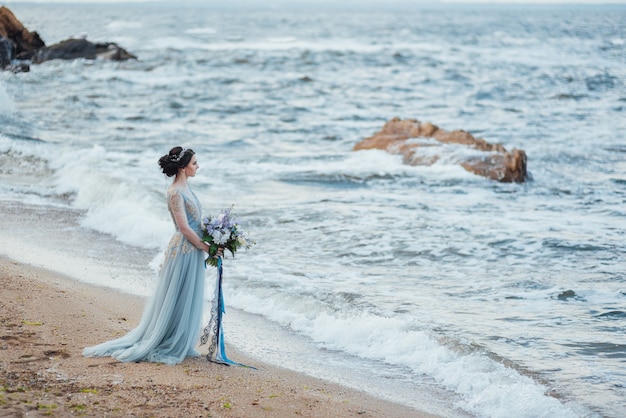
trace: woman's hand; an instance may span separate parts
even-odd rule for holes
[[[210,247],[208,243],[202,240],[201,247],[202,250],[210,255],[211,249],[210,251]],[[214,258],[223,257],[224,253],[224,249],[225,247],[218,246],[217,251],[213,257]]]

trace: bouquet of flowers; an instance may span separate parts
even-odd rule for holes
[[[209,245],[209,256],[204,262],[217,268],[217,258],[215,258],[219,247],[229,250],[234,257],[235,252],[241,247],[249,248],[255,243],[248,239],[247,235],[240,227],[236,216],[232,211],[234,206],[232,204],[230,207],[221,211],[220,214],[214,217],[205,217],[202,221],[203,240]]]

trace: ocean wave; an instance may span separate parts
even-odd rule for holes
[[[135,29],[139,29],[143,27],[143,22],[135,20],[114,20],[110,22],[105,26],[108,30],[115,32],[125,31],[130,28]]]
[[[391,174],[381,174],[375,173],[367,175],[359,175],[323,173],[315,172],[301,172],[296,174],[292,173],[287,177],[280,179],[287,183],[297,184],[316,183],[322,185],[340,187],[350,187],[361,186],[370,181],[383,180],[393,180],[398,177]]]
[[[569,241],[553,239],[547,239],[543,241],[543,245],[548,248],[551,248],[565,251],[578,252],[583,252],[588,251],[592,252],[603,251],[610,251],[614,248],[604,245],[594,245],[586,242],[582,243],[577,243]]]
[[[248,292],[235,291],[232,301],[235,307],[267,317],[309,337],[327,349],[339,350],[368,359],[373,359],[394,365],[409,367],[416,373],[434,377],[438,384],[461,395],[463,408],[482,416],[509,417],[512,409],[518,417],[574,417],[578,415],[567,409],[559,401],[544,394],[545,390],[541,385],[496,361],[489,359],[478,352],[462,354],[437,343],[429,333],[415,329],[411,319],[387,318],[365,313],[348,314],[344,312],[330,313],[319,307],[312,306],[299,298],[297,305],[304,309],[300,312],[294,310],[294,305],[278,295],[255,296]]]
[[[186,30],[185,33],[187,33],[195,35],[213,35],[217,33],[217,29],[210,27],[199,27],[195,28],[191,28]]]
[[[591,76],[585,78],[585,83],[589,91],[598,92],[602,92],[610,90],[616,87],[621,84],[618,77],[611,74],[606,73],[602,73]]]
[[[599,318],[614,319],[620,319],[618,320],[625,319],[626,317],[626,313],[625,311],[617,310],[613,310],[611,311],[605,312],[596,316]],[[623,350],[626,358],[626,346],[623,347],[622,352]]]
[[[7,92],[5,87],[0,83],[0,116],[4,114],[9,114],[15,111],[15,107],[14,102]]]

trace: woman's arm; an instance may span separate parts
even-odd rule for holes
[[[184,199],[178,190],[172,190],[169,194],[169,204],[176,224],[181,233],[195,246],[199,249],[208,253],[209,251],[209,245],[201,239],[189,226],[184,206]]]

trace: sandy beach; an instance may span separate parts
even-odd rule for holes
[[[246,358],[230,348],[231,358],[255,366],[258,370],[212,364],[201,358],[188,359],[176,366],[148,363],[121,363],[110,358],[85,358],[80,354],[83,348],[126,333],[138,323],[145,301],[138,297],[84,284],[55,273],[0,257],[1,298],[0,303],[1,324],[0,339],[0,417],[41,416],[232,417],[425,417],[430,415],[333,384]]]

